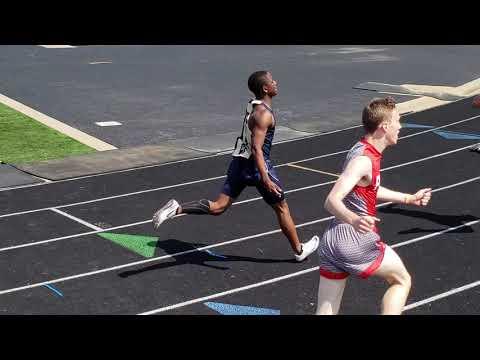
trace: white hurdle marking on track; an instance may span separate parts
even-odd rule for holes
[[[99,227],[89,223],[81,219],[69,214],[55,208],[52,208],[51,210],[59,214],[75,221],[96,231],[103,231],[103,229]]]

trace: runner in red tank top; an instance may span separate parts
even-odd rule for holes
[[[422,189],[412,195],[393,191],[380,185],[380,164],[383,151],[388,147],[396,144],[401,127],[399,114],[392,98],[374,99],[363,111],[362,120],[366,133],[365,137],[352,147],[347,156],[342,173],[325,201],[325,208],[335,217],[326,230],[319,245],[320,278],[318,293],[317,314],[338,314],[347,276],[352,274],[365,278],[374,275],[385,279],[390,286],[382,299],[382,314],[401,314],[411,286],[411,278],[401,260],[392,248],[384,244],[378,233],[376,222],[380,221],[376,216],[376,204],[377,200],[421,206],[426,206],[431,198],[431,188]]]

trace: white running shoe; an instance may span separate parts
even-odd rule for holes
[[[308,242],[304,243],[302,243],[302,253],[298,255],[296,253],[295,256],[296,261],[300,262],[307,258],[312,253],[317,250],[319,243],[320,238],[316,235],[315,234]]]
[[[166,220],[173,217],[176,213],[176,212],[179,207],[179,205],[177,201],[173,199],[172,199],[166,203],[163,207],[156,211],[154,215],[152,220],[154,229],[158,230],[159,226]]]

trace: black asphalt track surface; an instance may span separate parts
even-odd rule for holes
[[[213,199],[221,188],[230,156],[224,155],[5,191],[1,191],[0,227],[3,235],[0,247],[0,262],[3,272],[0,282],[1,314],[138,314],[155,310],[160,314],[219,314],[205,305],[206,301],[279,310],[281,314],[313,314],[315,310],[318,276],[316,255],[301,263],[296,263],[286,238],[281,234],[274,214],[253,188],[247,188],[223,216],[180,216],[164,223],[156,233],[149,222],[153,212],[172,197],[181,202],[204,198]],[[480,248],[480,194],[480,155],[467,149],[479,139],[447,139],[433,132],[433,128],[404,127],[397,145],[386,150],[382,163],[382,186],[410,193],[424,187],[435,188],[430,206],[423,208],[395,205],[379,206],[380,232],[384,241],[395,248],[412,275],[413,283],[405,314],[478,314],[480,310],[479,294],[480,266],[476,258]],[[323,209],[323,203],[341,168],[346,152],[362,134],[361,127],[274,145],[273,155],[300,238],[305,241],[315,234],[321,236],[328,223],[329,214]],[[430,110],[403,116],[403,123],[444,128],[438,130],[460,133],[480,134],[480,111],[471,108],[471,98]],[[348,280],[340,314],[376,314],[386,285],[381,279],[372,278],[366,281],[352,277]],[[147,245],[156,248],[153,257],[147,258],[99,236],[99,231],[153,237]],[[86,222],[88,226],[51,209],[52,208]],[[469,284],[473,287],[463,290],[457,289]],[[61,297],[45,284],[61,292]]]

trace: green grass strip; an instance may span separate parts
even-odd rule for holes
[[[97,151],[55,130],[50,128],[35,120],[0,103],[0,160],[7,163],[26,163],[61,158],[72,155],[77,155],[91,153]]]

